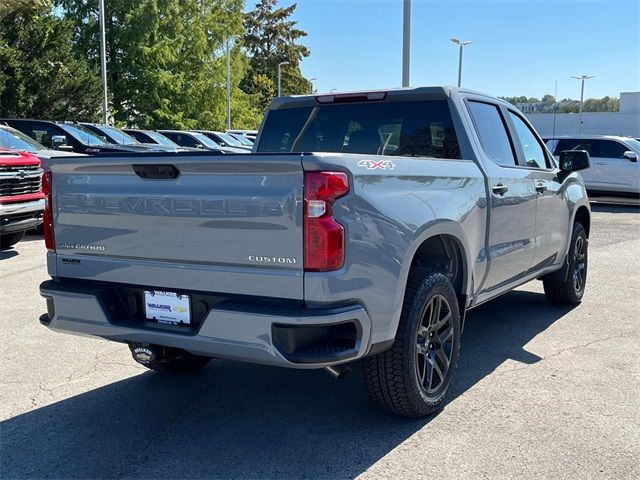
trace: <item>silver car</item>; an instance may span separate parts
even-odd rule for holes
[[[591,167],[581,172],[587,189],[590,194],[640,195],[640,141],[629,137],[601,135],[567,135],[546,139],[547,145],[557,158],[560,152],[568,150],[585,150],[590,154],[591,162]]]

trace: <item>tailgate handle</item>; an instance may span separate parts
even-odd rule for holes
[[[158,180],[163,180],[174,179],[178,177],[180,173],[178,169],[174,165],[168,164],[148,164],[144,165],[132,165],[134,171],[141,179]]]

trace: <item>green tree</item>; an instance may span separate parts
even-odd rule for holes
[[[156,0],[108,0],[105,11],[108,86],[112,94],[112,113],[116,123],[137,125],[142,127],[207,128],[224,129],[226,117],[226,43],[231,36],[242,34],[242,14],[243,0]],[[66,17],[74,22],[77,51],[86,54],[93,65],[99,66],[98,0],[56,0]],[[260,115],[248,97],[237,87],[247,67],[241,48],[237,46],[231,50],[233,69],[233,104],[248,111],[234,113],[245,122],[258,122]]]
[[[53,14],[51,1],[43,0],[32,2],[14,0],[1,4],[0,15],[0,115],[7,117],[33,117],[47,119],[59,119],[93,121],[99,117],[101,92],[98,72],[89,67],[84,59],[74,56],[73,51],[71,23]]]
[[[549,94],[545,94],[540,101],[546,104],[555,104],[556,102],[556,100],[554,96]]]
[[[297,28],[297,22],[290,19],[298,4],[287,7],[276,8],[277,0],[260,0],[252,11],[245,14],[244,23],[245,32],[244,37],[244,44],[250,56],[249,68],[246,76],[241,84],[244,90],[257,96],[257,100],[261,108],[265,108],[273,96],[277,83],[277,67],[280,62],[290,62],[282,68],[282,95],[288,95],[309,93],[312,84],[300,73],[300,63],[302,59],[309,56],[310,52],[308,48],[298,43],[299,39],[306,36],[306,32]]]

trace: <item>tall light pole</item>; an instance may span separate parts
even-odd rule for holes
[[[310,94],[313,94],[314,90],[313,89],[313,81],[317,80],[318,79],[314,77],[314,78],[309,79],[309,81],[311,85],[310,90]]]
[[[402,66],[402,87],[409,87],[410,81],[410,37],[411,15],[411,0],[403,0],[403,43]]]
[[[100,46],[101,68],[101,72],[103,88],[103,116],[102,118],[103,124],[108,124],[108,107],[106,61],[106,44],[105,25],[104,4],[104,0],[99,0],[99,13],[100,35]]]
[[[579,124],[578,133],[581,133],[582,123],[583,102],[584,96],[584,86],[585,80],[587,80],[592,78],[595,76],[591,76],[584,75],[580,76],[573,76],[570,78],[581,80],[581,92],[579,108]]]
[[[281,95],[281,68],[283,65],[287,65],[290,63],[287,61],[283,61],[285,62],[280,62],[277,67],[277,96],[280,97]]]
[[[226,129],[229,130],[231,129],[231,78],[230,55],[230,42],[237,37],[232,35],[233,36],[228,37],[226,43],[226,108]]]
[[[452,38],[451,41],[456,44],[459,45],[459,54],[458,77],[458,84],[457,82],[458,87],[461,87],[462,70],[463,62],[463,52],[464,46],[468,45],[472,43],[471,41],[462,41],[456,38]]]

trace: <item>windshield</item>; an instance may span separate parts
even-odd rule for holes
[[[218,132],[214,132],[217,136],[221,138],[227,145],[239,147],[245,146],[241,142],[232,136],[226,133]]]
[[[447,100],[430,100],[426,101],[361,102],[344,104],[330,104],[311,107],[286,108],[269,111],[257,151],[262,152],[327,152],[460,159],[460,151]]]
[[[10,127],[4,127],[0,127],[0,146],[4,148],[15,150],[19,150],[31,152],[35,152],[46,149],[45,147],[25,134]]]
[[[207,147],[210,148],[215,149],[219,149],[222,147],[205,135],[197,132],[188,132],[195,138]]]
[[[249,139],[248,138],[243,136],[244,135],[239,135],[227,134],[232,136],[235,138],[241,143],[246,146],[253,146],[253,142]]]
[[[631,147],[635,149],[636,153],[640,154],[640,141],[639,141],[635,139],[625,139],[627,144],[629,144]]]
[[[144,133],[158,144],[170,147],[175,148],[179,147],[179,145],[163,135],[157,132],[153,131],[144,131]]]
[[[117,143],[123,145],[139,145],[140,143],[133,137],[124,132],[117,128],[107,125],[100,125],[96,127],[102,131],[110,137]]]
[[[66,132],[74,137],[83,144],[91,146],[98,146],[107,145],[108,143],[100,137],[87,129],[79,125],[71,124],[59,124],[57,125]]]

